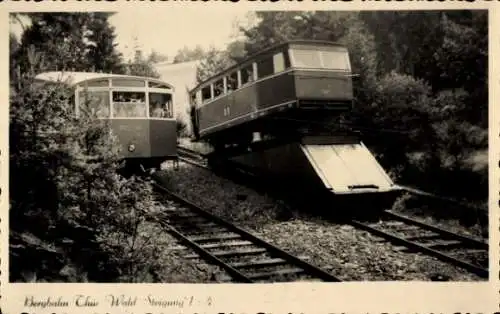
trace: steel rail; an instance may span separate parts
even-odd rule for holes
[[[292,255],[244,230],[225,220],[224,219],[204,210],[197,205],[170,191],[157,183],[154,183],[154,186],[173,199],[177,202],[189,208],[212,221],[216,222],[225,227],[232,232],[241,235],[243,240],[247,240],[266,249],[271,253],[293,264],[302,268],[308,274],[327,282],[340,282],[341,280],[333,275],[297,257]]]
[[[358,228],[363,229],[369,232],[387,239],[393,242],[401,244],[405,246],[425,253],[447,262],[463,268],[483,278],[488,278],[489,274],[489,270],[458,259],[449,255],[443,253],[420,244],[413,242],[407,240],[390,233],[381,230],[370,226],[356,220],[351,220],[349,223]]]
[[[184,157],[179,157],[179,161],[180,160],[182,161],[198,167],[201,168],[209,170],[210,168],[206,165],[202,163],[197,162]]]
[[[247,283],[252,283],[253,281],[249,278],[240,272],[218,258],[214,255],[209,252],[196,243],[192,241],[180,232],[170,225],[166,220],[159,219],[163,226],[168,228],[171,234],[178,238],[181,242],[192,248],[202,256],[219,266],[226,270],[232,277],[240,282]]]
[[[189,148],[186,147],[181,145],[177,145],[177,147],[178,151],[195,156],[201,159],[204,158],[205,158],[210,154],[201,153],[193,149]]]
[[[418,226],[429,230],[453,239],[456,239],[469,244],[475,247],[482,249],[488,250],[489,246],[488,243],[463,235],[435,226],[426,223],[421,221],[416,220],[406,216],[388,210],[384,211],[384,215],[392,219],[401,221],[410,224]]]

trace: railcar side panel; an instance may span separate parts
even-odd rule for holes
[[[202,135],[214,132],[222,127],[233,126],[242,122],[250,119],[250,113],[257,111],[257,102],[256,85],[254,84],[228,94],[205,105],[198,109],[198,115],[200,131]]]
[[[296,97],[299,99],[316,100],[323,100],[345,102],[350,102],[353,98],[352,78],[343,72],[321,71],[308,70],[306,71],[294,71]]]
[[[291,72],[287,72],[262,81],[258,83],[257,91],[258,97],[258,109],[264,109],[287,102],[295,100],[295,81],[293,76]]]
[[[121,153],[125,158],[145,158],[149,157],[151,153],[149,135],[150,131],[149,119],[111,119],[110,122],[113,133],[117,136],[122,150]],[[129,145],[134,145],[135,150],[131,152],[129,150]]]
[[[258,85],[254,84],[236,91],[231,94],[233,102],[230,106],[229,114],[224,121],[234,120],[232,119],[242,118],[247,114],[245,121],[249,120],[251,118],[247,116],[257,110],[258,97],[257,92],[257,86]],[[230,125],[234,125],[240,123],[240,121],[230,121]]]
[[[213,127],[227,120],[224,114],[225,109],[228,104],[228,97],[224,96],[209,103],[201,107],[198,111],[200,131]]]
[[[151,152],[151,157],[159,157],[170,156],[168,157],[176,156],[177,152],[177,145],[176,120],[155,120],[153,119],[149,121]]]

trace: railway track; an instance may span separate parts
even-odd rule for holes
[[[378,222],[370,223],[364,222],[357,220],[351,220],[350,224],[357,228],[362,229],[391,242],[397,245],[402,246],[413,252],[420,252],[434,257],[451,264],[462,268],[483,278],[488,278],[489,274],[488,267],[488,260],[489,248],[488,243],[477,240],[473,238],[440,228],[409,217],[404,216],[387,210],[382,213]],[[183,148],[184,161],[206,169],[210,169],[206,163],[197,163],[196,159],[204,159],[204,156],[190,149]]]
[[[201,258],[219,266],[227,272],[229,276],[224,280],[244,283],[263,282],[315,281],[337,282],[341,280],[326,271],[315,266],[303,259],[290,254],[223,219],[210,213],[159,185],[155,183],[155,188],[167,197],[178,204],[176,210],[169,210],[157,220],[184,245],[194,250],[197,254],[189,254],[184,258],[192,259]]]
[[[401,245],[413,251],[418,251],[437,258],[443,261],[465,269],[483,278],[488,278],[488,244],[484,242],[462,235],[447,230],[389,211],[383,211],[380,221],[373,223],[369,223],[353,220],[350,223],[354,226],[381,237],[397,245]]]
[[[189,163],[202,168],[209,169],[205,156],[193,150],[181,146],[177,146],[179,156],[179,160]]]

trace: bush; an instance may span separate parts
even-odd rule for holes
[[[421,80],[417,80],[410,76],[392,72],[378,81],[374,89],[371,104],[361,108],[357,108],[354,119],[369,127],[363,134],[363,138],[373,149],[383,166],[390,171],[400,172],[397,168],[406,168],[407,164],[406,153],[422,143],[428,142],[423,140],[431,130],[426,109],[431,101],[430,94],[430,87]]]
[[[20,265],[10,262],[12,274],[22,273],[24,268],[43,274],[49,273],[36,265],[45,263],[46,254],[41,254],[39,248],[43,246],[45,251],[54,246],[63,256],[61,264],[76,264],[81,272],[87,272],[89,281],[113,281],[120,276],[132,281],[142,261],[155,258],[153,252],[137,241],[139,226],[148,216],[147,210],[152,203],[152,189],[150,183],[138,178],[124,179],[116,173],[121,166],[119,146],[106,121],[98,120],[88,104],[84,104],[77,120],[74,114],[72,92],[63,84],[44,86],[35,85],[32,78],[25,78],[21,84],[22,88],[11,98],[10,127],[10,186],[11,196],[10,223],[11,235],[21,239],[22,244],[11,245],[11,259],[22,258],[30,265]],[[32,246],[26,245],[26,238],[38,239],[44,245]],[[65,280],[55,276],[51,280]],[[32,256],[27,261],[25,256]],[[29,230],[30,236],[25,236]],[[52,273],[58,272],[52,268]]]
[[[188,134],[188,128],[187,123],[182,120],[179,117],[176,121],[176,128],[177,136],[180,137],[186,137]]]
[[[432,131],[427,139],[428,145],[421,145],[421,148],[416,147],[417,152],[412,153],[410,159],[410,165],[414,167],[413,178],[419,178],[436,192],[458,197],[463,197],[476,200],[487,196],[488,175],[487,170],[487,160],[475,161],[474,157],[481,151],[487,150],[488,135],[486,130],[467,121],[467,93],[461,90],[455,91],[444,91],[435,96],[432,101],[432,105],[429,109],[431,119],[429,123]]]
[[[487,151],[488,134],[486,129],[469,122],[469,114],[471,110],[471,96],[462,89],[442,91],[433,96],[431,89],[424,81],[415,79],[411,76],[392,72],[378,81],[374,89],[371,105],[356,109],[356,119],[371,127],[363,134],[363,138],[373,151],[383,166],[396,181],[447,195],[475,199],[487,196],[487,158],[481,157],[480,151]]]

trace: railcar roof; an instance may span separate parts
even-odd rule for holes
[[[285,46],[296,44],[310,45],[314,46],[315,45],[331,46],[346,47],[345,45],[338,43],[329,41],[313,40],[299,39],[294,40],[290,40],[278,43],[263,49],[257,52],[252,54],[248,57],[234,65],[222,71],[221,71],[200,83],[194,88],[190,91],[200,88],[204,84],[218,76],[222,73],[226,72],[238,67],[247,62],[254,59],[260,55],[267,53],[271,51],[279,49]]]
[[[119,78],[132,78],[151,81],[163,84],[169,86],[169,88],[173,89],[173,86],[163,81],[154,78],[137,76],[116,74],[103,73],[89,72],[71,72],[54,71],[50,72],[44,72],[37,75],[34,79],[49,82],[63,82],[73,86],[79,84],[83,82],[92,80],[96,79]]]

